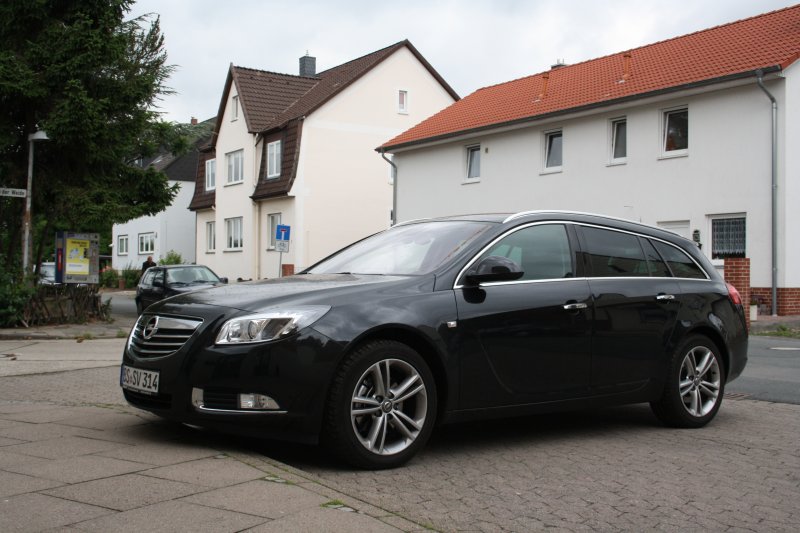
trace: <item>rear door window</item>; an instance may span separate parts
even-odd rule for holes
[[[672,277],[670,270],[653,245],[648,239],[640,238],[641,243],[647,259],[649,270],[651,275],[657,277]]]
[[[589,265],[590,275],[594,277],[650,277],[650,269],[638,237],[632,234],[592,227],[582,227],[586,248],[586,255]]]
[[[664,259],[671,269],[674,276],[680,278],[703,279],[707,279],[705,272],[684,252],[674,246],[658,241],[652,241],[659,253]]]

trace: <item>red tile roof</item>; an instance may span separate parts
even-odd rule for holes
[[[668,91],[750,75],[759,69],[769,72],[784,69],[800,57],[800,5],[791,7],[623,52],[552,70],[478,90],[389,141],[378,149],[385,150],[419,144],[468,132],[543,118],[548,116],[657,94]]]

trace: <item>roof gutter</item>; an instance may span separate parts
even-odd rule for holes
[[[764,71],[760,70],[756,70],[756,80],[759,87],[771,101],[771,202],[771,216],[772,220],[771,237],[772,284],[771,289],[771,312],[773,316],[777,316],[777,232],[778,223],[777,218],[778,196],[777,165],[778,161],[777,144],[778,131],[777,130],[778,108],[777,101],[773,95],[768,91],[763,82]]]
[[[628,96],[611,100],[606,100],[585,105],[527,117],[465,129],[398,144],[381,146],[375,149],[377,152],[409,148],[472,134],[493,130],[499,128],[537,122],[548,119],[598,109],[629,102],[707,86],[727,82],[750,78],[758,71],[748,71],[658,90]],[[766,74],[780,71],[781,67],[777,65],[758,70]]]
[[[393,188],[392,211],[392,215],[391,220],[392,226],[396,225],[397,221],[397,185],[399,172],[397,167],[395,163],[385,155],[385,150],[381,149],[379,152],[381,156],[394,170],[392,184]]]

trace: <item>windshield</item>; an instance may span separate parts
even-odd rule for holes
[[[433,221],[398,226],[372,236],[345,249],[312,267],[306,273],[317,274],[349,273],[356,274],[415,275],[431,272],[457,253],[491,226],[489,223],[464,221]]]
[[[198,283],[219,282],[219,278],[210,270],[205,267],[200,266],[196,267],[166,269],[167,279],[167,283],[182,283],[186,284],[193,283]]]

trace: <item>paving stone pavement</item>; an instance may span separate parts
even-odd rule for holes
[[[716,420],[699,431],[667,429],[660,426],[645,405],[441,427],[421,455],[403,468],[378,472],[353,471],[328,459],[319,448],[252,441],[194,430],[158,421],[155,417],[125,406],[116,384],[116,368],[110,367],[0,378],[0,531],[35,531],[67,526],[80,531],[135,531],[195,529],[199,531],[413,531],[428,528],[441,531],[747,531],[797,531],[800,517],[800,406],[727,398]],[[342,512],[323,505],[338,500],[357,512]]]

